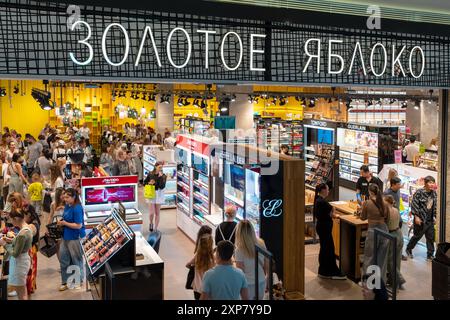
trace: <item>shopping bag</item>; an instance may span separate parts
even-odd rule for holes
[[[156,197],[156,193],[155,186],[153,185],[145,185],[144,190],[144,198],[149,199],[155,199]]]
[[[402,198],[400,198],[399,205],[399,209],[400,213],[404,211],[405,209],[405,208]]]

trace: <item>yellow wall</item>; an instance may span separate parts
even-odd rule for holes
[[[14,129],[23,135],[29,133],[37,137],[42,129],[48,121],[49,117],[49,111],[42,110],[39,105],[31,96],[31,91],[33,87],[43,89],[44,87],[41,81],[16,81],[0,80],[0,87],[5,88],[7,95],[4,97],[0,97],[1,119],[1,123],[3,127],[7,126],[11,129]],[[13,92],[15,84],[25,83],[22,89],[25,93],[23,97],[20,92],[15,95]],[[9,83],[11,83],[11,87],[10,89]]]
[[[279,99],[275,105],[272,104],[272,98],[263,99],[259,97],[258,103],[253,105],[253,112],[263,117],[275,117],[280,118],[284,120],[303,120],[303,107],[300,102],[296,100],[294,96],[289,96],[291,97],[286,97],[287,103],[283,106],[279,106]]]

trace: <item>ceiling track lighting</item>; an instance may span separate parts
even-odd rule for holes
[[[0,87],[0,97],[5,97],[6,95],[6,89],[2,87],[1,89]]]

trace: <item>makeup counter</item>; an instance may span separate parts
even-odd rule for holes
[[[120,203],[112,208],[111,213],[104,221],[98,224],[80,241],[84,257],[86,261],[90,291],[95,300],[164,300],[164,263],[142,235],[141,231],[133,231],[124,219],[127,215],[125,207]]]

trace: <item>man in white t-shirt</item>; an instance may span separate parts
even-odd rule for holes
[[[80,136],[84,138],[85,139],[89,139],[90,135],[90,130],[87,126],[87,123],[84,123],[82,127],[79,130],[79,132]]]
[[[404,148],[403,152],[403,156],[405,156],[407,162],[413,162],[415,157],[419,154],[419,146],[414,142],[416,142],[416,138],[415,136],[411,136],[410,139],[410,143]]]

